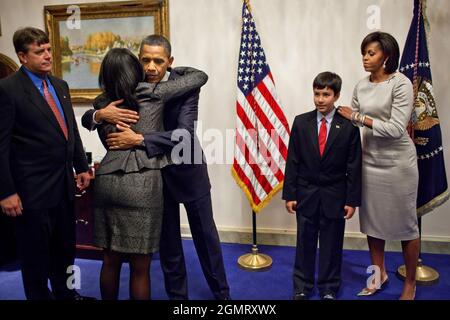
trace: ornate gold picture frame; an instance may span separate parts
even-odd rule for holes
[[[1,79],[15,72],[19,69],[19,67],[14,60],[13,60],[7,56],[1,53],[0,54],[0,79]]]
[[[92,3],[69,5],[53,5],[44,7],[46,29],[49,35],[53,53],[53,74],[65,80],[69,84],[72,102],[91,102],[100,92],[98,85],[98,75],[102,59],[109,49],[116,47],[125,47],[137,54],[140,42],[145,36],[155,33],[164,35],[169,39],[169,25],[168,0],[146,0],[144,1],[135,1]]]

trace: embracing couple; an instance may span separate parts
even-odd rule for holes
[[[150,265],[153,253],[160,251],[160,260],[164,275],[166,291],[170,299],[188,299],[187,276],[181,238],[179,205],[183,203],[186,210],[192,236],[202,269],[211,291],[216,299],[229,299],[229,287],[227,283],[218,233],[213,218],[209,179],[205,160],[200,163],[181,163],[171,157],[171,151],[179,142],[188,147],[197,145],[194,125],[198,115],[198,104],[200,89],[207,81],[207,74],[189,67],[172,68],[171,44],[161,35],[151,35],[142,40],[138,59],[129,50],[121,48],[111,49],[103,60],[100,72],[99,83],[103,92],[94,102],[94,108],[83,115],[82,125],[90,130],[97,129],[100,139],[108,151],[96,172],[95,191],[95,215],[94,244],[104,249],[104,257],[100,279],[102,299],[117,299],[118,294],[121,264],[125,260],[130,262],[130,299],[150,299]],[[181,130],[186,133],[182,141],[172,141],[174,130]]]

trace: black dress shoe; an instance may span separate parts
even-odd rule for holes
[[[77,293],[74,296],[74,300],[77,301],[91,301],[98,300],[95,297],[83,296]]]
[[[336,294],[332,292],[327,292],[329,293],[326,293],[322,295],[321,296],[321,300],[336,300]]]
[[[225,296],[225,297],[218,298],[215,300],[231,300],[233,299],[229,296]]]
[[[310,297],[308,293],[306,292],[297,292],[299,293],[295,293],[293,297],[293,300],[309,300]]]

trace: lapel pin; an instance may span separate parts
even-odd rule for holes
[[[339,129],[340,129],[340,125],[336,125],[336,128]]]

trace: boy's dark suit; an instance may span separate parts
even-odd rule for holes
[[[19,253],[22,260],[22,272],[26,296],[30,299],[48,299],[53,298],[47,288],[47,282],[50,277],[54,297],[61,299],[70,299],[75,293],[67,289],[66,280],[68,276],[66,272],[67,267],[73,264],[75,252],[75,220],[73,208],[76,187],[73,168],[79,173],[88,171],[88,165],[78,131],[70,99],[69,90],[66,82],[51,76],[47,76],[56,92],[65,114],[68,132],[68,141],[65,137],[55,117],[46,101],[22,68],[8,78],[0,80],[0,199],[4,199],[16,193],[20,196],[23,206],[23,215],[16,218]]]
[[[287,201],[297,201],[297,247],[294,274],[294,289],[296,293],[303,292],[308,293],[314,288],[315,260],[318,237],[320,242],[318,288],[322,296],[328,293],[336,294],[340,285],[340,275],[345,219],[344,206],[358,207],[360,203],[361,191],[361,149],[359,129],[354,126],[336,112],[331,123],[323,155],[319,154],[317,111],[315,110],[296,117],[293,124],[288,153],[283,192],[283,199]]]

